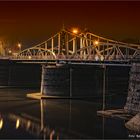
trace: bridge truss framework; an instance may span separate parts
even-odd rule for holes
[[[116,41],[102,37],[99,36],[89,32],[74,33],[63,28],[62,30],[47,40],[33,47],[29,48],[26,49],[22,51],[15,56],[12,57],[12,59],[23,60],[76,60],[81,61],[79,60],[85,61],[83,60],[100,61],[114,61],[112,60],[119,61],[126,61],[140,58],[140,45],[134,44],[130,44],[117,41]]]

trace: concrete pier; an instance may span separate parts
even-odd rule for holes
[[[103,87],[103,83],[104,67],[102,66],[86,66],[86,67],[82,65],[70,65],[66,64],[68,65],[61,65],[51,66],[43,65],[42,68],[42,73],[41,92],[42,94],[48,96],[57,96],[76,97],[101,97],[104,89],[106,94],[110,94],[111,91],[112,93],[112,89],[113,89],[117,91],[121,86],[122,93],[126,92],[128,84],[128,77],[129,69],[127,66],[126,68],[122,67],[106,67],[105,75],[106,77],[105,86],[105,90]]]
[[[42,74],[41,89],[41,93],[45,95],[58,96],[58,95],[61,96],[61,95],[64,96],[68,96],[69,94],[69,88],[70,84],[69,79],[69,68],[66,66],[49,66],[43,65],[42,68]]]
[[[52,96],[60,96],[73,97],[84,96],[82,97],[91,96],[95,96],[95,92],[96,94],[102,91],[99,90],[102,89],[102,84],[98,84],[102,82],[102,73],[103,72],[99,71],[99,68],[91,67],[86,68],[82,66],[61,65],[59,66],[44,66],[46,65],[42,66],[42,78],[41,91],[43,95]]]
[[[128,113],[135,114],[140,113],[140,62],[134,62],[132,65],[132,67],[130,73],[129,86],[128,90],[128,94],[126,104],[124,108]]]
[[[129,75],[130,75],[129,82],[128,91],[128,95],[126,101],[126,105],[125,103],[124,109],[106,110],[97,111],[98,116],[99,115],[116,118],[120,118],[126,120],[125,127],[134,132],[139,134],[140,132],[140,62],[138,61],[134,62],[133,61],[132,66]]]

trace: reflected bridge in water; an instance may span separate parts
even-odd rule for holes
[[[97,116],[96,110],[97,111],[102,105],[100,101],[100,103],[83,101],[84,100],[61,100],[63,99],[55,100],[56,99],[50,100],[42,100],[44,99],[40,100],[40,111],[36,110],[31,110],[30,105],[28,106],[29,110],[25,109],[20,112],[3,113],[1,116],[0,122],[1,130],[4,129],[5,124],[9,122],[14,124],[13,125],[13,129],[18,130],[17,132],[23,130],[27,133],[38,138],[49,139],[59,139],[86,138],[92,139],[95,138],[114,138],[112,137],[120,138],[124,137],[125,139],[127,136],[127,130],[124,126],[123,122],[117,120],[113,120]],[[111,130],[110,127],[112,128],[113,125],[114,130]],[[36,112],[38,116],[33,114]],[[119,127],[120,131],[116,131]]]

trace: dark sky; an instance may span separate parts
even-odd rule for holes
[[[8,41],[12,43],[16,43],[17,41],[21,41],[24,46],[29,47],[33,44],[35,44],[45,40],[58,31],[59,31],[63,23],[64,23],[66,27],[70,28],[71,27],[78,27],[82,29],[87,28],[96,34],[113,39],[120,40],[128,38],[136,39],[140,39],[140,2],[132,2],[134,1],[124,2],[119,1],[117,2],[101,2],[91,1],[87,2],[87,1],[83,2],[79,1],[75,2],[75,1],[64,2],[56,1],[49,2],[45,1],[39,2],[35,1],[29,2],[25,1],[23,2],[14,1],[10,2],[0,2],[0,38]]]

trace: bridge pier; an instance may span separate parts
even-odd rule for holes
[[[124,108],[128,113],[135,114],[140,113],[140,61],[135,61],[137,62],[133,62],[132,65],[130,72],[129,84],[128,93],[126,104]]]
[[[95,96],[95,92],[99,94],[101,87],[100,83],[102,80],[102,73],[99,69],[101,68],[90,67],[86,68],[82,66],[67,65],[63,65],[49,66],[43,65],[42,68],[42,74],[41,91],[43,95],[52,96],[59,96],[74,97],[91,96]]]
[[[68,96],[69,94],[69,70],[67,66],[52,66],[42,65],[42,73],[41,88],[41,92],[43,95],[56,96]]]
[[[43,95],[52,96],[60,96],[65,97],[63,96],[70,97],[102,97],[103,91],[105,89],[104,93],[107,94],[112,94],[114,91],[119,93],[120,88],[120,86],[122,90],[121,94],[122,94],[127,91],[128,82],[127,84],[128,78],[128,74],[129,70],[126,66],[126,68],[122,67],[112,67],[107,66],[106,69],[105,73],[106,79],[106,87],[103,87],[104,66],[96,66],[98,65],[91,66],[87,65],[86,67],[83,65],[74,65],[66,64],[64,65],[57,65],[53,66],[43,65],[42,68],[42,77],[41,88],[41,92]]]

